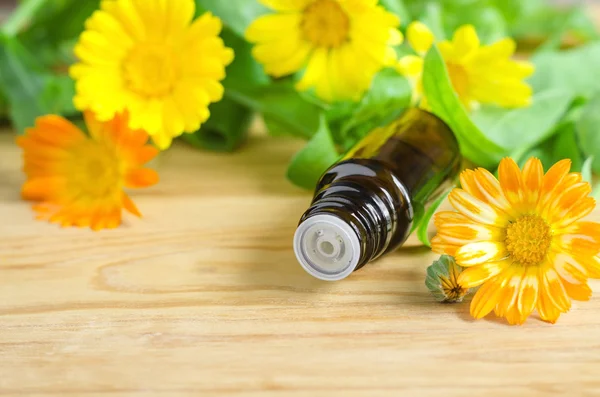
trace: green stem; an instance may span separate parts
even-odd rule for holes
[[[48,0],[24,0],[18,7],[8,18],[2,27],[2,32],[8,36],[14,36],[20,32],[23,28],[31,19],[45,4]]]

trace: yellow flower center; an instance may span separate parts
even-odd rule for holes
[[[321,47],[336,47],[341,45],[348,39],[349,27],[349,19],[347,15],[336,0],[317,0],[309,5],[304,11],[301,27],[304,37],[315,45]]]
[[[122,177],[120,169],[120,163],[115,153],[114,153],[106,147],[88,139],[72,152],[72,158],[67,167],[70,172],[68,179],[68,188],[72,195],[77,197],[94,198],[104,198],[112,196],[119,193],[122,186]]]
[[[540,264],[545,258],[549,250],[552,238],[551,230],[549,226],[543,219],[536,215],[524,215],[511,224],[507,227],[505,243],[508,251],[511,256],[516,262],[527,266]]]
[[[462,65],[448,62],[447,61],[446,65],[451,82],[455,90],[459,97],[465,97],[468,93],[469,81],[469,77],[467,72]]]
[[[132,50],[124,62],[123,67],[126,84],[130,90],[141,95],[151,97],[158,97],[163,96],[171,92],[179,75],[179,69],[177,59],[175,55],[166,45],[158,44],[145,44],[137,47]]]

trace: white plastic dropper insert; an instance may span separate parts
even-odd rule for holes
[[[297,228],[294,238],[294,252],[299,262],[306,271],[313,276],[322,280],[333,281],[345,278],[355,270],[361,255],[361,248],[358,236],[349,224],[334,215],[320,214],[305,219]]]

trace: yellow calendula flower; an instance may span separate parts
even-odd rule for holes
[[[247,40],[257,44],[253,49],[253,56],[263,64],[266,72],[273,76],[278,77],[293,74],[307,67],[296,88],[303,91],[314,87],[318,96],[326,101],[341,100],[357,100],[368,89],[375,74],[385,66],[392,66],[397,59],[393,46],[402,43],[402,35],[397,29],[399,22],[398,18],[377,4],[377,0],[258,0],[277,12],[262,16],[251,24],[246,33]]]
[[[169,147],[173,138],[185,132],[195,132],[209,117],[208,104],[221,100],[224,89],[220,82],[225,76],[225,67],[233,60],[233,51],[225,46],[219,36],[222,26],[220,19],[206,13],[192,23],[195,7],[194,0],[142,0],[103,0],[100,9],[89,18],[75,48],[75,53],[80,61],[69,70],[76,83],[75,107],[80,110],[91,109],[101,121],[108,121],[118,113],[128,111],[130,118],[130,128],[146,130],[160,149],[165,149]]]
[[[462,189],[454,189],[449,196],[449,201],[456,211],[439,212],[434,218],[438,233],[431,242],[434,251],[453,256],[459,265],[465,268],[456,281],[465,288],[480,287],[472,300],[470,308],[473,317],[482,318],[493,310],[497,316],[505,317],[510,324],[522,324],[535,308],[542,320],[553,323],[571,307],[571,300],[588,300],[592,294],[586,280],[600,277],[600,261],[597,256],[600,251],[600,223],[581,220],[593,211],[596,202],[589,195],[591,188],[588,182],[583,182],[581,173],[570,173],[570,159],[557,162],[545,175],[539,159],[531,158],[521,171],[513,159],[502,159],[499,168],[499,181],[486,169],[466,170],[460,176]]]
[[[464,25],[455,32],[451,41],[445,40],[437,44],[445,62],[448,73],[454,89],[462,102],[467,109],[471,109],[480,104],[491,104],[509,108],[527,106],[531,103],[532,89],[523,80],[533,74],[534,68],[530,62],[512,60],[516,45],[513,39],[505,38],[489,45],[482,45],[473,26],[469,25]],[[407,29],[407,40],[418,55],[408,55],[401,58],[398,62],[396,67],[399,72],[409,78],[413,87],[413,101],[424,100],[426,105],[426,100],[423,96],[422,76],[423,70],[423,58],[435,41],[433,33],[422,22],[412,22]]]
[[[23,149],[24,169],[27,179],[22,188],[23,199],[39,202],[34,207],[40,218],[64,226],[88,226],[95,230],[106,228],[115,228],[121,224],[122,208],[135,215],[142,216],[131,199],[123,190],[124,187],[133,188],[147,187],[158,182],[157,172],[142,166],[157,155],[158,150],[146,142],[150,139],[144,131],[129,129],[127,116],[119,115],[107,122],[98,121],[91,112],[85,112],[85,119],[90,135],[85,134],[69,121],[59,116],[51,115],[38,118],[34,127],[27,130],[25,134],[17,139],[17,143]]]

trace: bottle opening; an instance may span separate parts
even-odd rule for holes
[[[332,281],[343,279],[353,272],[359,261],[361,251],[359,238],[350,225],[334,215],[322,214],[306,218],[299,226],[294,237],[294,249],[297,259],[305,270],[313,276],[323,280]]]

